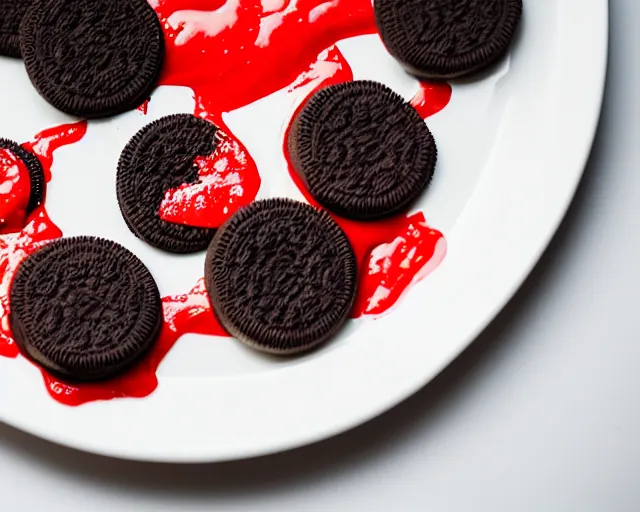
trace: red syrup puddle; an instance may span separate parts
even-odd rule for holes
[[[51,170],[54,160],[53,153],[61,147],[79,142],[86,134],[87,126],[87,121],[82,121],[75,123],[67,124],[58,126],[44,130],[38,134],[29,142],[22,144],[23,147],[37,156],[41,163],[45,174],[45,180],[47,183],[52,179]]]
[[[187,86],[193,90],[196,100],[204,111],[214,113],[229,112],[265,97],[288,86],[314,61],[319,53],[333,45],[339,40],[359,35],[376,33],[371,0],[226,0],[148,0],[159,16],[165,32],[166,54],[160,85]]]

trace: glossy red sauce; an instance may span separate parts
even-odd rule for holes
[[[6,149],[0,149],[0,234],[7,233],[11,233],[21,229],[25,223],[26,211],[28,204],[30,193],[30,180],[28,170],[22,161],[12,152]]]
[[[145,100],[136,110],[137,110],[143,114],[146,115],[148,112],[149,100]]]
[[[437,113],[446,107],[451,98],[452,92],[452,88],[448,83],[438,82],[421,82],[417,94],[411,99],[410,103],[417,111],[423,119],[425,119]]]
[[[196,158],[195,163],[198,167],[199,182],[192,184],[185,184],[177,188],[167,191],[160,207],[159,214],[163,220],[175,223],[208,228],[217,228],[241,207],[248,204],[254,200],[260,187],[261,180],[255,163],[241,143],[234,137],[227,135],[226,129],[220,128],[216,135],[217,143],[215,152],[209,156]]]
[[[46,129],[39,133],[31,141],[22,144],[23,147],[37,156],[41,163],[45,174],[45,180],[47,183],[52,179],[51,170],[54,159],[54,152],[61,147],[79,142],[86,135],[87,125],[86,120],[81,122],[66,124]]]
[[[376,33],[371,0],[148,0],[161,17],[167,43],[167,53],[161,84],[190,87],[197,104],[193,113],[216,124],[224,131],[223,142],[214,154],[196,160],[199,170],[199,183],[182,186],[168,192],[159,211],[165,220],[199,226],[217,226],[240,206],[252,200],[260,187],[260,177],[254,162],[243,146],[223,124],[222,114],[243,106],[279,90],[304,90],[308,95],[320,87],[353,79],[351,68],[334,43],[351,36]],[[333,216],[346,232],[355,249],[361,269],[361,280],[354,315],[379,314],[389,309],[410,285],[436,266],[444,255],[444,237],[427,225],[421,212],[384,221],[364,224]],[[70,405],[120,397],[141,397],[150,394],[158,385],[156,370],[170,349],[183,334],[192,333],[227,336],[212,313],[204,285],[201,279],[188,294],[163,298],[164,323],[158,343],[138,364],[117,378],[98,383],[70,383],[42,372],[49,392],[57,401]],[[11,280],[20,262],[37,248],[63,235],[48,216],[43,206],[26,218],[24,227],[15,233],[0,235],[0,355],[15,357],[19,352],[11,336],[8,321],[8,293]],[[35,153],[43,164],[48,182],[55,148],[79,141],[85,133],[86,122],[45,130],[24,146]],[[424,118],[446,107],[452,92],[448,85],[422,84],[412,103]],[[14,181],[16,196],[5,198],[19,206],[6,212],[16,212],[26,196],[22,175]],[[308,200],[314,203],[292,171],[292,177]],[[137,109],[146,114],[148,106],[146,102]]]

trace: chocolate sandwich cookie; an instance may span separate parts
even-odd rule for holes
[[[100,380],[116,375],[141,357],[157,339],[162,322],[162,310],[159,292],[152,276],[140,260],[125,248],[113,242],[92,237],[77,237],[57,240],[36,251],[20,265],[10,288],[10,324],[16,342],[23,352],[46,369],[64,377],[81,380]]]
[[[230,334],[252,347],[265,352],[284,355],[306,351],[327,340],[338,331],[348,316],[355,297],[357,274],[355,256],[346,236],[329,215],[306,204],[287,199],[271,199],[255,202],[241,209],[222,226],[215,236],[207,253],[205,265],[205,280],[208,293],[216,316]]]
[[[34,155],[15,142],[7,139],[0,139],[0,150],[7,150],[16,158],[20,160],[29,173],[30,185],[29,201],[28,201],[25,213],[28,215],[44,201],[45,181],[44,170],[38,158]]]
[[[0,0],[0,55],[18,58],[20,57],[19,28],[24,15],[31,2],[30,0]]]
[[[126,224],[136,236],[157,248],[174,253],[189,253],[206,250],[216,230],[166,222],[160,216],[159,212],[161,204],[167,191],[186,183],[198,182],[198,168],[194,161],[199,156],[207,156],[215,151],[217,127],[213,124],[189,114],[178,114],[162,118],[141,129],[131,140],[122,152],[118,166],[116,185],[119,205]]]
[[[409,72],[426,79],[452,79],[476,72],[494,63],[506,54],[516,31],[522,12],[522,0],[375,0],[374,5],[376,21],[382,39],[388,50]]]
[[[302,179],[309,192],[322,206],[344,217],[359,220],[371,220],[392,215],[407,208],[424,190],[431,181],[435,168],[437,153],[434,137],[416,111],[400,96],[383,84],[370,81],[355,81],[323,88],[312,96],[293,121],[288,138],[288,147],[293,167]]]
[[[20,47],[30,79],[40,94],[57,109],[72,115],[90,118],[114,115],[137,107],[148,97],[155,86],[161,70],[164,54],[164,38],[159,19],[146,0],[33,0],[22,21],[20,29]]]

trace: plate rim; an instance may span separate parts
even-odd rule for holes
[[[130,446],[111,446],[89,441],[85,438],[75,438],[64,430],[52,432],[44,426],[27,421],[10,414],[4,415],[0,407],[0,419],[13,427],[52,442],[92,453],[132,460],[191,463],[236,460],[275,453],[314,443],[351,429],[374,418],[405,400],[427,384],[467,348],[507,304],[531,272],[548,246],[564,217],[572,201],[583,174],[596,133],[602,105],[607,72],[609,25],[609,0],[594,0],[587,4],[581,0],[562,0],[562,8],[574,12],[589,7],[589,12],[602,17],[600,25],[590,32],[589,37],[593,51],[589,52],[575,40],[567,51],[575,58],[588,53],[590,58],[581,61],[585,75],[573,78],[589,79],[592,86],[584,92],[583,115],[590,120],[583,127],[579,151],[572,155],[574,180],[567,187],[557,206],[557,214],[545,224],[545,228],[535,251],[531,251],[519,262],[518,269],[510,278],[511,286],[494,302],[491,313],[481,319],[469,335],[427,372],[404,379],[391,396],[367,408],[366,412],[346,415],[322,428],[307,431],[301,435],[288,437],[284,440],[280,440],[228,451],[211,449],[185,451],[168,448],[161,452],[147,448],[134,449]],[[565,87],[560,96],[573,93]],[[130,406],[124,413],[133,411]],[[78,416],[72,412],[71,417]]]

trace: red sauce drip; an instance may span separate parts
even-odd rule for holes
[[[423,119],[425,119],[437,113],[446,107],[451,98],[452,92],[451,86],[445,82],[422,82],[418,91],[412,99],[410,103],[417,111]]]
[[[159,338],[148,354],[131,368],[117,377],[106,381],[91,383],[72,383],[53,376],[41,369],[49,394],[56,400],[67,405],[76,406],[91,401],[127,397],[146,397],[158,387],[156,372],[163,359],[179,338],[186,333],[195,333],[208,335],[229,336],[218,323],[213,315],[204,283],[204,279],[200,279],[195,287],[188,294],[167,297],[163,298],[163,309],[164,323]]]
[[[442,233],[428,226],[422,211],[410,216],[400,217],[396,223],[385,225],[387,242],[379,243],[383,238],[384,229],[368,240],[372,247],[360,264],[361,275],[357,297],[352,314],[353,318],[363,315],[379,315],[389,310],[406,292],[413,285],[421,280],[434,270],[443,260],[446,250],[446,243]],[[346,228],[348,238],[360,237],[367,231],[361,227],[351,226]],[[345,223],[339,223],[345,230]]]
[[[29,142],[22,144],[23,147],[37,156],[43,166],[45,177],[47,184],[51,179],[51,170],[53,163],[53,153],[63,146],[70,145],[79,142],[86,135],[87,125],[85,120],[80,122],[62,125],[47,129],[39,133]]]
[[[353,80],[353,74],[350,66],[338,48],[334,45],[319,53],[315,61],[311,63],[307,70],[303,71],[289,87],[288,92],[307,88],[314,91],[320,88]]]
[[[143,115],[147,115],[148,112],[149,100],[145,100],[136,110],[137,110],[143,114]]]
[[[30,194],[30,180],[29,173],[24,163],[10,151],[6,149],[0,149],[0,234],[18,231],[25,225],[26,217],[26,209],[28,205]]]
[[[163,220],[175,223],[208,228],[216,228],[220,226],[241,207],[253,201],[258,193],[261,181],[255,162],[237,139],[228,135],[222,128],[216,133],[217,145],[215,152],[209,156],[196,158],[195,163],[198,167],[199,181],[194,184],[184,184],[177,188],[167,191],[160,207],[159,214]]]

